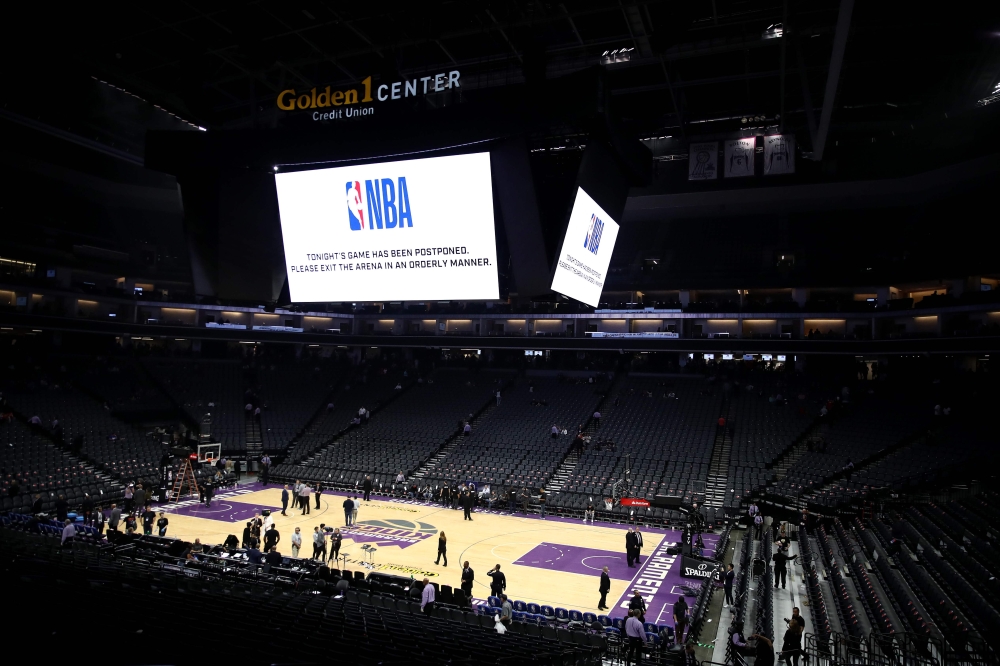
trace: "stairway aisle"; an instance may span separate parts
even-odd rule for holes
[[[728,428],[721,428],[716,437],[711,458],[705,493],[705,506],[709,507],[722,508],[725,503],[729,480],[728,475],[733,445],[732,437]],[[729,400],[725,399],[723,403],[720,414],[720,418],[728,419],[729,413]]]

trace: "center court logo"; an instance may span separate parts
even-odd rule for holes
[[[431,524],[400,519],[389,519],[385,520],[370,520],[360,521],[354,525],[342,531],[343,537],[352,539],[356,543],[373,543],[379,546],[388,546],[393,545],[405,548],[428,539],[437,534],[437,528]]]
[[[395,181],[390,178],[376,179],[361,181],[347,181],[346,186],[346,198],[349,224],[351,231],[413,227],[406,177],[400,177]]]
[[[604,222],[594,214],[592,214],[588,231],[585,238],[584,247],[592,253],[597,254],[604,226]]]

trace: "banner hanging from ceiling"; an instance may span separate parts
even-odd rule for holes
[[[795,136],[790,134],[772,135],[764,137],[764,175],[778,175],[795,173]]]
[[[726,141],[724,145],[724,165],[726,178],[751,177],[755,175],[755,158],[756,137],[749,137]]]
[[[693,181],[714,180],[718,178],[718,142],[708,142],[704,143],[692,143],[689,147],[689,180]]]

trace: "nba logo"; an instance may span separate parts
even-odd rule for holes
[[[597,254],[604,225],[603,221],[598,218],[596,214],[592,214],[589,229],[585,238],[584,247],[595,255]]]
[[[363,205],[363,197],[359,181],[349,181],[346,185],[346,200],[349,216],[350,230],[360,230],[365,228],[365,219]]]

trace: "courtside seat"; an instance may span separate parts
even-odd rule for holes
[[[557,621],[561,623],[566,623],[570,620],[569,613],[565,608],[558,607],[554,609],[554,616]]]
[[[539,605],[532,602],[526,603],[526,609],[529,614],[536,615],[541,614],[541,609]]]
[[[590,625],[597,621],[598,621],[597,615],[591,612],[584,612],[582,615],[582,620],[588,625]],[[572,618],[572,612],[571,615]]]
[[[519,600],[515,600],[512,605],[514,610],[518,612],[524,613],[527,609],[527,605],[523,601]]]
[[[603,614],[596,617],[597,621],[601,623],[605,627],[611,627],[613,624],[609,616]]]
[[[583,614],[579,611],[575,610],[569,610],[568,617],[569,615],[569,621],[574,622],[584,622]]]
[[[540,610],[541,614],[544,615],[547,620],[555,620],[555,611],[553,607],[546,605],[541,605]]]

